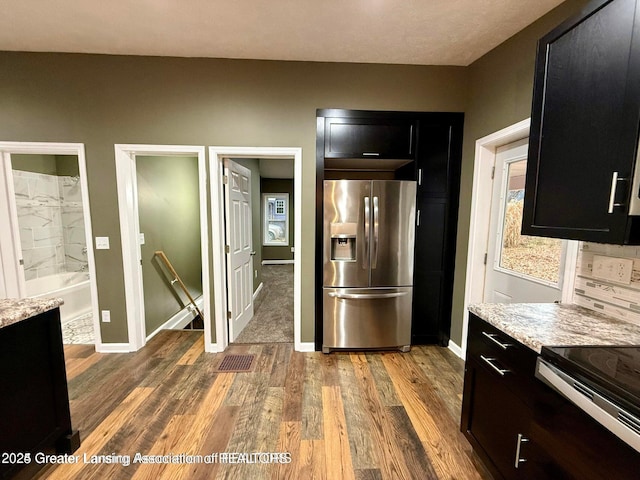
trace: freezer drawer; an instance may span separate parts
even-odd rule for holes
[[[411,336],[412,287],[400,287],[396,288],[343,288],[339,289],[323,288],[323,352],[327,353],[332,349],[375,349],[398,348],[403,351],[409,351]]]

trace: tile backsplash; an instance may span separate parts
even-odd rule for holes
[[[580,242],[575,277],[573,303],[624,320],[640,325],[640,247],[634,246],[621,246],[584,242]],[[596,278],[593,274],[593,263],[594,255],[600,255],[610,257],[624,258],[633,260],[630,285]]]
[[[77,177],[61,176],[14,170],[13,174],[20,238],[23,255],[26,280],[64,272],[71,272],[87,270],[87,258],[81,192]]]

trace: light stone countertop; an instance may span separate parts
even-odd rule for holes
[[[0,299],[0,329],[19,322],[26,319],[53,309],[58,307],[63,304],[63,300],[59,298],[48,298],[44,299],[27,298],[25,299]]]
[[[640,326],[610,317],[576,305],[548,303],[504,304],[483,304],[469,305],[469,311],[533,350],[540,354],[542,346],[640,345]]]

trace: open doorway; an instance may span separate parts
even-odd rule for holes
[[[205,338],[210,335],[208,263],[208,247],[206,201],[206,172],[204,147],[191,146],[135,145],[115,145],[116,165],[126,293],[126,301],[130,351],[138,350],[157,332],[167,329],[179,329],[199,323],[204,331]]]
[[[228,320],[232,308],[227,299],[226,257],[225,246],[225,218],[223,205],[225,205],[223,182],[225,159],[239,161],[263,159],[277,161],[283,166],[285,160],[289,166],[293,163],[293,194],[289,201],[292,205],[293,225],[289,225],[293,232],[293,243],[287,246],[290,252],[293,246],[293,273],[293,335],[294,349],[300,351],[313,350],[313,344],[303,344],[300,339],[301,322],[300,303],[301,258],[302,254],[300,216],[302,157],[301,148],[257,147],[209,147],[211,185],[212,240],[214,280],[216,343],[208,346],[212,352],[224,350],[230,342]],[[261,290],[258,285],[254,290],[258,301]],[[271,227],[273,238],[277,237],[278,228]],[[262,210],[262,194],[258,200],[258,211]],[[262,270],[262,258],[253,264]],[[262,239],[255,247],[262,246]],[[259,227],[260,231],[264,232],[264,227]],[[269,228],[267,224],[266,231],[268,236]]]
[[[246,158],[235,158],[232,160],[251,171],[252,207],[252,243],[253,263],[252,284],[253,316],[232,342],[249,344],[256,343],[294,343],[294,337],[294,246],[295,216],[294,187],[294,159]]]
[[[57,297],[65,300],[60,310],[63,339],[64,344],[94,344],[97,351],[103,351],[98,320],[98,305],[84,146],[79,144],[12,142],[0,142],[0,194],[4,200],[0,205],[0,223],[5,226],[0,233],[0,254],[2,265],[0,280],[0,298]]]

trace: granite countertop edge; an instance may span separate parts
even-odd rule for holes
[[[571,304],[540,303],[500,304],[481,303],[469,305],[469,311],[536,352],[540,354],[543,346],[572,346],[605,345],[613,346],[640,345],[640,326],[635,324],[593,311],[586,308]]]
[[[62,298],[34,298],[16,299],[10,298],[8,299],[0,299],[0,329],[4,328],[58,307],[64,303]]]

